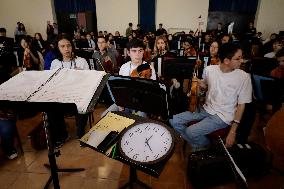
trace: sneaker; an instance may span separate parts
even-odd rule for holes
[[[16,151],[11,152],[13,153],[7,155],[7,158],[11,160],[12,160],[18,157],[18,155]]]

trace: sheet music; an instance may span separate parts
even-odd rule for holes
[[[99,130],[91,132],[89,136],[87,141],[86,142],[87,144],[92,146],[96,148],[97,148],[97,147],[106,137],[110,132],[104,131],[100,131]]]
[[[120,132],[125,128],[129,126],[135,122],[135,120],[131,119],[115,114],[111,112],[108,112],[106,116],[101,119],[96,125],[92,127],[91,131],[95,130],[106,131],[115,131]]]
[[[63,69],[58,70],[38,71],[25,71],[17,75],[1,85],[0,88],[0,100],[21,101],[26,101],[29,97],[28,101],[33,102],[50,102],[71,103],[75,103],[77,107],[78,113],[86,113],[89,104],[95,92],[103,78],[106,73],[104,71],[88,70],[80,70],[68,69]]]
[[[238,174],[244,182],[244,184],[245,182],[247,186],[246,178],[245,177],[239,168],[236,164],[234,160],[228,151],[223,142],[222,139],[219,139],[220,143],[222,144],[223,148],[233,164],[235,169],[236,170]]]
[[[13,77],[7,81],[0,85],[0,100],[21,101],[26,101],[29,96],[34,92],[52,76],[57,70],[50,70],[46,71],[24,71]]]
[[[39,91],[32,97],[31,96],[30,101],[35,102],[52,102],[71,103],[75,103],[77,107],[79,113],[85,113],[92,98],[103,77],[106,73],[104,71],[88,70],[62,69],[58,75],[54,76],[54,78],[49,82]]]
[[[81,141],[92,146],[97,147],[103,140],[111,131],[115,131],[120,132],[125,128],[129,126],[135,122],[135,120],[131,119],[115,114],[111,112],[108,112],[106,116],[101,119],[96,125],[91,128],[89,132],[84,135],[80,140]]]

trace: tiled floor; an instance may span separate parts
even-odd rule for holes
[[[84,167],[86,171],[74,173],[59,173],[59,179],[61,188],[66,189],[96,189],[115,189],[127,182],[129,174],[129,170],[127,166],[120,162],[109,158],[87,147],[81,148],[77,139],[72,139],[65,144],[60,150],[62,155],[57,158],[57,164],[59,168],[69,168]],[[47,150],[37,151],[31,148],[30,141],[26,138],[28,131],[32,129],[32,123],[38,120],[40,116],[19,122],[19,131],[21,135],[24,149],[24,154],[13,160],[8,160],[0,156],[0,189],[32,189],[43,188],[50,175],[48,170],[42,165],[48,162]],[[175,152],[168,162],[158,179],[138,171],[138,178],[153,188],[160,189],[188,189],[192,188],[186,176],[186,160],[181,150],[181,140],[176,144]],[[276,171],[270,171],[267,175],[257,180],[249,180],[249,188],[256,189],[277,189],[284,188],[284,175]],[[262,127],[264,123],[257,120],[252,132],[251,139],[258,142],[263,143]],[[72,137],[74,138],[75,132],[74,120],[69,117],[66,121]],[[105,109],[104,105],[98,105],[95,112],[95,121],[99,121],[99,114]],[[230,189],[237,188],[233,182],[225,185],[214,187],[214,189]]]

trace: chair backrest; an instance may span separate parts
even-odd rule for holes
[[[278,66],[277,60],[273,58],[269,58],[257,57],[258,58],[253,58],[251,61],[251,70],[250,68],[251,74],[267,77],[270,77],[270,72],[275,68]]]

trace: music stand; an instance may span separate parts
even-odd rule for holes
[[[38,102],[18,101],[0,100],[0,107],[7,108],[11,108],[17,111],[26,111],[27,109],[31,109],[42,112],[52,112],[55,108],[57,112],[66,112],[74,114],[78,114],[75,103],[69,103],[47,102]],[[54,189],[60,189],[59,181],[58,176],[58,172],[74,172],[83,171],[86,169],[82,168],[62,169],[57,168],[56,159],[60,155],[60,150],[55,151],[54,147],[52,143],[52,137],[50,134],[50,130],[47,119],[47,114],[43,113],[44,126],[47,143],[48,152],[49,164],[44,164],[44,166],[50,169],[51,174],[46,184],[45,185],[44,189],[48,189],[51,182],[53,182]],[[103,78],[95,93],[94,93],[91,101],[90,101],[86,112],[89,112],[93,110],[106,83],[109,76],[107,73]]]
[[[172,114],[168,104],[168,92],[165,86],[156,81],[152,80],[137,78],[121,76],[110,76],[107,85],[114,102],[119,106],[130,108],[136,110],[154,114],[155,115],[162,116],[163,119],[166,120],[172,117]],[[137,165],[128,163],[130,168],[129,182],[122,186],[121,189],[129,187],[132,188],[134,183],[135,183],[145,188],[151,188],[138,179],[136,171],[137,169]],[[147,173],[147,169],[140,169]],[[120,160],[125,162],[122,157]],[[164,166],[165,162],[162,163]]]
[[[194,69],[196,62],[196,57],[164,57],[161,64],[161,68],[162,72],[161,74],[163,77],[170,78],[187,79],[191,79],[193,74]]]
[[[132,109],[138,111],[150,113],[155,115],[160,116],[165,120],[166,120],[172,117],[172,112],[169,106],[169,98],[168,91],[165,85],[162,84],[157,81],[139,78],[130,77],[122,76],[110,76],[107,85],[111,96],[113,101],[119,106]]]

